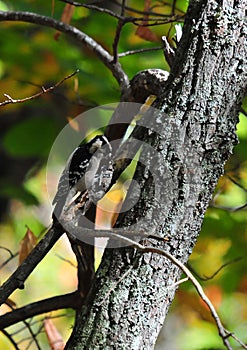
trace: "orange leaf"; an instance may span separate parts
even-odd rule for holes
[[[63,11],[61,18],[61,22],[62,22],[66,24],[70,24],[71,20],[74,10],[74,6],[70,4],[66,4]],[[57,40],[59,39],[60,33],[61,32],[57,31],[54,36],[54,39]]]
[[[135,33],[138,36],[143,39],[147,41],[155,42],[159,41],[158,37],[150,30],[151,29],[145,26],[143,26],[139,25]]]
[[[19,264],[21,264],[32,250],[36,245],[37,243],[37,238],[29,228],[27,228],[27,231],[23,239],[22,239],[20,243],[19,258]]]
[[[65,23],[65,24],[69,24],[71,20],[74,10],[74,6],[70,4],[66,4],[63,12],[61,17],[61,21]]]
[[[80,127],[78,121],[71,117],[67,117],[68,123],[69,123],[71,128],[76,131],[79,131],[80,129]]]
[[[45,319],[44,322],[44,326],[45,330],[49,343],[51,349],[54,350],[63,350],[65,345],[61,335],[58,331],[53,322],[49,319]]]
[[[55,4],[55,0],[52,0],[52,7],[51,12],[51,16],[54,16]]]
[[[222,301],[222,290],[219,286],[215,285],[210,285],[204,288],[205,293],[210,300],[213,304],[216,309],[218,309]],[[207,308],[206,304],[200,298],[200,303],[206,308]]]
[[[148,25],[149,17],[149,16],[147,13],[145,16],[144,14],[144,19],[138,27],[135,33],[138,36],[143,39],[147,41],[155,42],[159,41],[158,37],[151,31],[151,29],[146,26],[142,26],[144,25]],[[151,4],[151,1],[149,0],[145,0],[144,8],[144,12],[148,12],[150,8]]]

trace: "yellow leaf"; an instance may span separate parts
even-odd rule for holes
[[[123,203],[126,196],[127,190],[127,186],[130,184],[125,184],[118,182],[112,188],[98,203],[96,213],[96,227],[101,229],[106,228],[112,228],[115,224]]]

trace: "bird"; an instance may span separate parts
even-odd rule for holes
[[[79,204],[80,209],[84,209],[84,213],[87,208],[86,203],[93,202],[95,203],[104,196],[104,194],[111,182],[113,171],[111,159],[112,149],[108,139],[103,135],[98,135],[89,141],[90,142],[80,144],[72,153],[69,157],[65,167],[60,177],[58,184],[57,191],[53,200],[52,204],[55,205],[53,212],[53,220],[58,220],[63,211],[75,203]]]

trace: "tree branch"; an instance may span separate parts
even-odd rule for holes
[[[75,292],[53,297],[33,303],[29,304],[25,306],[14,310],[5,314],[0,317],[0,330],[1,330],[19,322],[37,315],[60,309],[70,308],[75,309],[80,308],[82,301],[82,299],[79,293],[76,290]]]
[[[19,21],[42,25],[43,26],[53,28],[62,32],[72,37],[80,43],[84,45],[96,54],[97,56],[105,65],[110,70],[117,81],[121,89],[122,93],[124,93],[128,86],[129,82],[128,78],[122,67],[119,62],[114,63],[112,55],[93,39],[89,36],[75,27],[56,20],[52,18],[28,12],[4,11],[0,11],[0,21]]]
[[[2,330],[2,332],[7,338],[9,340],[16,350],[20,350],[20,348],[19,348],[17,343],[15,342],[13,338],[9,333],[4,330]]]
[[[42,240],[38,243],[27,257],[23,262],[9,278],[0,288],[0,305],[5,302],[8,297],[12,294],[12,292],[19,288],[20,289],[24,289],[24,282],[34,269],[49,251],[61,236],[63,232],[60,226],[53,225],[48,231]]]
[[[69,75],[64,78],[58,82],[54,85],[49,87],[50,88],[46,88],[42,86],[42,91],[31,96],[21,99],[13,99],[12,97],[5,93],[4,96],[7,97],[7,100],[0,102],[0,106],[3,106],[9,104],[20,103],[37,98],[44,94],[52,91],[62,84],[65,81],[69,79],[75,75],[80,71],[78,70],[76,70],[76,71]]]

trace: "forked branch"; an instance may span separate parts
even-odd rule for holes
[[[31,23],[41,25],[47,27],[53,28],[66,34],[75,39],[79,43],[84,45],[96,54],[98,57],[112,73],[119,85],[122,93],[124,93],[128,86],[129,82],[128,76],[127,76],[119,62],[113,62],[114,59],[113,56],[98,43],[92,38],[86,34],[75,27],[56,20],[47,16],[39,15],[35,13],[26,12],[10,11],[0,11],[0,21],[12,21],[16,22],[18,21]]]

